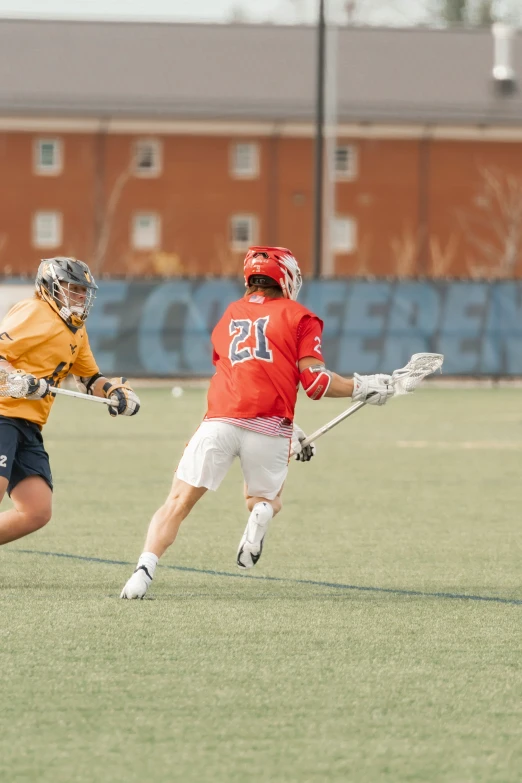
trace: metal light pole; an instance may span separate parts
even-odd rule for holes
[[[323,192],[324,170],[324,126],[325,104],[325,33],[326,29],[325,18],[325,0],[319,0],[319,17],[317,29],[317,72],[316,95],[316,125],[315,148],[315,186],[314,237],[313,277],[317,279],[321,276],[322,264],[323,226]]]

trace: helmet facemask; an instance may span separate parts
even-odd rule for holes
[[[54,290],[52,296],[58,306],[60,315],[66,322],[70,321],[73,326],[79,326],[85,321],[94,302],[95,296],[95,292],[91,289],[86,288],[73,283],[63,283],[56,279],[53,284]]]
[[[297,300],[302,284],[302,276],[296,259],[288,253],[280,258],[280,265],[284,267],[284,282],[285,288],[283,291],[288,299]]]

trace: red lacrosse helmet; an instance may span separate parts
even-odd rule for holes
[[[289,249],[281,247],[259,246],[252,246],[248,250],[244,263],[244,269],[245,287],[249,286],[250,277],[258,275],[265,276],[274,280],[281,289],[285,298],[296,300],[302,285],[302,278],[298,263]]]

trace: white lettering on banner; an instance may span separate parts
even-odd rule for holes
[[[34,284],[4,284],[0,286],[0,323],[12,307],[20,301],[24,299],[29,298],[34,294]]]

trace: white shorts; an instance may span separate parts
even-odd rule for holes
[[[290,440],[280,436],[269,436],[245,429],[226,422],[206,420],[200,426],[187,445],[177,469],[177,478],[195,487],[205,487],[210,490],[217,490],[228,471],[235,457],[239,457],[244,478],[249,496],[265,498],[271,500],[277,496],[286,478],[289,460]]]

